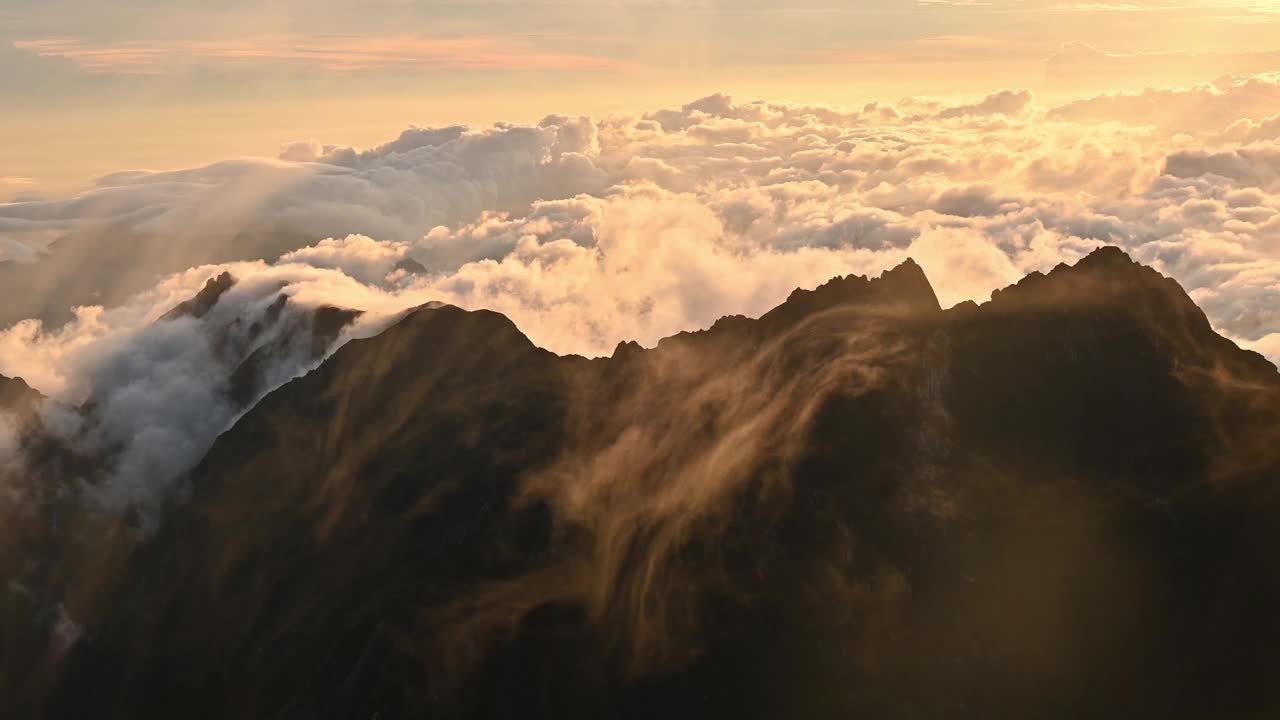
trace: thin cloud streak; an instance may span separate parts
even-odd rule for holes
[[[162,74],[177,63],[216,62],[231,64],[261,62],[308,66],[330,71],[471,69],[475,70],[545,70],[590,71],[624,70],[630,65],[617,59],[565,52],[544,51],[508,38],[483,36],[443,38],[409,35],[364,37],[351,35],[283,35],[254,38],[193,42],[129,42],[101,45],[74,38],[50,38],[16,41],[13,46],[46,57],[69,58],[87,72],[103,74]]]

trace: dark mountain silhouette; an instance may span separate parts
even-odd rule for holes
[[[75,421],[73,429],[50,427],[42,396],[19,379],[0,378],[0,413],[14,424],[17,456],[11,459],[0,454],[0,698],[0,717],[27,717],[34,712],[31,693],[16,691],[26,677],[47,681],[66,649],[75,624],[71,617],[83,613],[115,575],[135,546],[137,530],[144,519],[134,507],[121,514],[105,512],[98,501],[84,497],[110,481],[124,447],[97,439],[103,394],[115,388],[97,387],[80,407],[56,406],[54,422]],[[261,314],[234,307],[232,314],[215,317],[213,310],[238,281],[228,273],[210,279],[201,291],[158,318],[157,324],[193,319],[199,322],[193,339],[207,344],[215,384],[223,387],[230,412],[247,408],[269,390],[293,375],[298,364],[317,363],[360,312],[327,306],[308,308],[292,306],[290,298],[281,293]],[[6,714],[8,698],[20,698]]]
[[[393,270],[398,271],[403,271],[409,274],[426,274],[428,271],[426,267],[416,260],[412,258],[406,257],[395,264]]]
[[[225,293],[236,285],[236,279],[228,272],[224,272],[218,276],[207,281],[205,287],[192,298],[179,304],[162,316],[161,320],[173,320],[185,317],[203,318],[217,303]]]
[[[43,398],[40,393],[33,389],[21,378],[10,378],[0,375],[0,412],[8,413],[11,419],[24,423],[35,410]]]
[[[1030,276],[984,303],[941,310],[922,270],[910,261],[874,280],[850,276],[793,296],[757,321],[734,316],[647,349],[624,342],[611,358],[561,357],[537,348],[500,314],[435,305],[418,309],[377,337],[348,343],[315,370],[268,394],[217,441],[190,477],[191,495],[171,508],[155,537],[120,562],[71,613],[84,628],[18,706],[34,716],[148,718],[653,717],[942,718],[1265,718],[1280,714],[1280,569],[1280,375],[1268,361],[1220,337],[1176,283],[1106,247],[1073,266]]]

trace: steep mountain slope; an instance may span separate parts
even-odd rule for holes
[[[140,346],[158,347],[164,362],[134,362],[131,355],[106,366],[82,403],[73,406],[45,399],[21,380],[0,379],[0,571],[0,712],[11,697],[22,697],[10,715],[28,716],[30,698],[12,688],[42,683],[79,631],[73,617],[82,616],[117,575],[138,540],[154,522],[154,510],[134,501],[118,488],[131,483],[155,483],[157,493],[183,494],[182,465],[167,473],[157,467],[149,477],[138,477],[148,458],[140,464],[132,453],[134,439],[163,425],[164,417],[198,416],[219,431],[263,394],[321,359],[359,312],[330,307],[304,308],[275,291],[262,303],[220,304],[238,281],[225,273],[210,280],[198,294],[178,305],[138,333]],[[176,385],[210,389],[169,395],[202,403],[201,407],[166,409],[155,418],[142,417],[150,408],[136,399],[167,390],[155,370],[180,367],[186,358],[195,358],[187,375],[178,374]],[[180,432],[173,434],[175,443],[189,439]],[[197,448],[192,465],[206,448]]]
[[[79,611],[86,635],[73,644],[38,712],[49,717],[874,717],[1269,717],[1279,712],[1280,578],[1272,553],[1280,544],[1280,375],[1267,361],[1220,338],[1177,284],[1104,248],[1073,266],[1029,277],[983,304],[941,310],[920,267],[909,262],[875,280],[849,276],[793,297],[760,319],[726,318],[705,332],[681,334],[650,350],[624,343],[610,359],[561,358],[535,347],[503,316],[442,306],[421,307],[378,337],[348,343],[316,370],[268,395],[217,441],[191,478],[192,492],[109,588]]]
[[[0,410],[17,415],[22,414],[31,408],[40,398],[39,394],[20,378],[10,378],[0,375]]]

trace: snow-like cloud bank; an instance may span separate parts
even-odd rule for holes
[[[66,325],[28,318],[0,331],[0,374],[17,375],[68,406],[93,401],[94,419],[62,418],[66,436],[111,452],[111,503],[140,503],[197,459],[243,408],[227,399],[232,375],[243,358],[281,338],[286,329],[252,334],[283,293],[298,323],[322,305],[363,310],[341,338],[374,334],[408,308],[435,300],[504,312],[538,344],[559,352],[606,356],[623,339],[649,344],[682,330],[704,327],[725,314],[760,315],[797,287],[812,287],[838,274],[875,274],[912,256],[925,267],[944,304],[985,299],[993,289],[1111,243],[1181,281],[1223,333],[1276,359],[1280,352],[1280,141],[1276,134],[1280,77],[1222,78],[1213,85],[1099,97],[1046,110],[1023,90],[957,101],[914,99],[853,109],[738,102],[716,94],[678,109],[600,120],[553,116],[534,126],[419,128],[369,151],[305,140],[285,147],[277,160],[236,160],[181,172],[119,172],[78,198],[0,205],[0,306],[10,309],[6,323],[80,306]],[[239,280],[206,318],[159,319],[224,270]],[[262,392],[306,370],[320,358],[297,349],[271,353]]]

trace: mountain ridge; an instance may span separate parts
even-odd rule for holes
[[[990,302],[942,310],[920,266],[910,261],[875,279],[848,275],[792,297],[757,320],[733,317],[645,348],[622,342],[611,358],[563,357],[537,347],[504,315],[435,304],[410,312],[378,336],[348,342],[315,369],[268,394],[221,436],[191,474],[191,491],[95,602],[76,609],[89,634],[71,649],[46,698],[44,716],[193,717],[573,717],[716,716],[901,717],[1262,715],[1278,706],[1272,688],[1280,580],[1266,569],[1279,539],[1280,373],[1216,334],[1177,284],[1109,248],[996,293]]]

